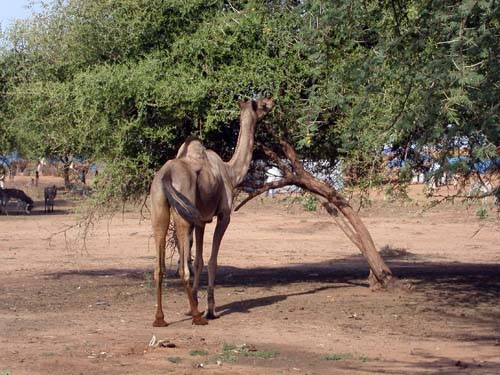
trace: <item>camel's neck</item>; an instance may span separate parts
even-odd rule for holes
[[[248,171],[253,152],[254,141],[256,122],[256,116],[252,113],[242,113],[240,117],[240,130],[235,151],[230,161],[227,163],[231,170],[230,173],[233,187],[235,187],[242,182]]]

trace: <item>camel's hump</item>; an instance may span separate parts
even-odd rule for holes
[[[199,139],[195,138],[188,138],[181,146],[177,154],[177,159],[186,159],[193,169],[198,170],[202,168],[203,164],[207,162],[208,160],[206,152],[206,149]]]

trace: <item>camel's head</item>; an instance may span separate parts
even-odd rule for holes
[[[275,104],[273,99],[269,97],[265,97],[263,98],[254,100],[240,101],[239,104],[241,111],[248,110],[254,112],[256,116],[258,121],[262,119],[274,106]]]

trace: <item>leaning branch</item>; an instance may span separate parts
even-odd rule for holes
[[[259,188],[251,192],[242,202],[238,204],[234,211],[237,211],[247,203],[251,200],[270,189],[276,189],[291,185],[293,185],[293,179],[289,178],[284,178],[277,181],[270,182],[263,185]]]
[[[320,201],[327,211],[335,220],[341,229],[347,236],[360,250],[367,261],[371,270],[369,279],[372,288],[387,288],[398,286],[398,282],[376,249],[372,237],[361,219],[353,209],[347,200],[331,186],[315,177],[305,169],[292,146],[287,142],[285,133],[279,138],[273,130],[267,129],[271,134],[279,139],[279,145],[284,158],[280,157],[276,152],[268,148],[261,146],[266,156],[278,166],[283,174],[283,179],[266,184],[253,192],[238,206],[236,210],[255,197],[271,188],[276,188],[293,184],[311,193]],[[283,160],[288,160],[288,163]]]
[[[323,206],[329,214],[333,217],[337,224],[344,233],[355,245],[357,248],[361,249],[362,245],[359,234],[355,232],[352,226],[348,223],[343,215],[339,215],[339,212],[335,206],[331,203],[324,197],[320,195],[314,194],[314,195]]]
[[[305,172],[304,168],[292,146],[286,141],[284,137],[280,137],[280,145],[285,155],[290,161],[295,169],[296,173],[300,175]]]

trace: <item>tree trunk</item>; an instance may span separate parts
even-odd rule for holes
[[[329,214],[334,217],[342,230],[347,236],[360,250],[367,261],[370,268],[369,282],[372,289],[388,289],[402,286],[384,261],[377,250],[370,234],[360,217],[350,205],[348,201],[331,186],[315,177],[304,168],[295,151],[282,134],[280,141],[281,150],[285,157],[289,160],[290,164],[284,163],[282,158],[272,150],[262,145],[261,147],[266,155],[281,169],[283,176],[281,182],[276,182],[265,185],[253,193],[236,208],[239,209],[243,204],[272,186],[278,186],[295,185],[311,193],[318,198]]]
[[[62,163],[62,170],[64,181],[65,188],[66,190],[70,190],[71,186],[70,181],[70,168],[72,159],[71,157],[67,155],[62,155],[64,156],[60,156],[60,160]]]
[[[332,216],[337,216],[339,211],[346,220],[340,227],[348,237],[359,249],[368,262],[371,271],[369,279],[370,285],[372,289],[387,288],[395,286],[396,281],[391,271],[382,258],[377,250],[370,234],[360,217],[346,200],[332,187],[318,180],[306,171],[303,171],[298,177],[297,184],[304,189],[313,193]]]
[[[69,174],[70,170],[70,164],[66,164],[66,162],[63,166],[63,173],[64,183],[66,190],[70,190],[71,186],[70,182],[70,178]]]

